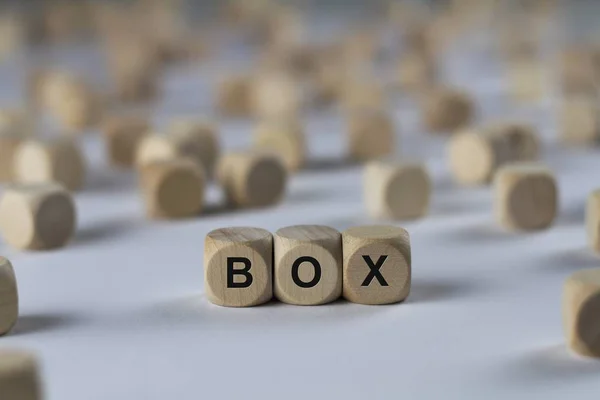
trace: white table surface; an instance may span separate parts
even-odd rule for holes
[[[565,278],[577,269],[600,266],[599,260],[585,249],[584,200],[590,191],[599,186],[600,150],[561,149],[556,143],[555,102],[551,100],[518,107],[507,98],[502,80],[490,71],[487,54],[453,58],[447,66],[447,79],[455,84],[469,83],[480,106],[479,119],[512,118],[536,124],[545,140],[544,159],[556,173],[560,189],[560,213],[552,229],[534,234],[508,234],[495,227],[492,216],[492,198],[490,188],[463,189],[453,186],[444,160],[444,139],[424,134],[413,106],[400,98],[391,102],[399,125],[401,156],[426,160],[435,184],[429,217],[402,224],[411,234],[413,261],[412,291],[406,303],[387,306],[363,306],[342,301],[319,307],[298,307],[275,303],[248,309],[228,309],[212,305],[205,299],[203,287],[203,239],[211,229],[228,226],[258,226],[274,231],[286,225],[321,223],[341,230],[354,225],[375,223],[366,215],[362,199],[361,168],[335,163],[345,152],[341,115],[321,111],[308,116],[308,128],[312,167],[292,178],[285,202],[271,209],[230,212],[216,210],[195,219],[175,222],[146,221],[133,174],[111,170],[105,163],[100,137],[92,134],[82,140],[91,163],[87,188],[76,195],[79,218],[76,238],[66,249],[37,253],[17,252],[1,242],[0,253],[14,262],[20,293],[20,320],[12,333],[0,339],[0,347],[22,347],[39,353],[48,400],[175,400],[251,398],[284,399],[468,399],[595,398],[600,390],[600,363],[574,356],[565,349],[561,320],[561,292]],[[200,69],[184,68],[169,72],[166,101],[157,109],[157,126],[164,124],[173,113],[210,113],[210,65]],[[238,148],[250,143],[250,123],[225,121],[221,124],[224,148]],[[4,64],[3,78],[19,73],[18,62]],[[211,187],[209,200],[213,205],[221,196],[217,187]],[[5,104],[14,99],[7,89]],[[16,91],[13,80],[4,83]]]

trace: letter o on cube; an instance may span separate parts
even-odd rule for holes
[[[271,233],[260,228],[242,227],[232,227],[219,229],[212,231],[206,236],[205,243],[204,274],[206,295],[210,302],[221,306],[234,307],[248,307],[262,304],[271,300],[273,293],[272,273],[273,251],[273,237]]]
[[[376,305],[377,304],[389,304],[402,301],[409,295],[411,283],[411,254],[409,234],[404,228],[391,226],[362,226],[348,229],[342,234],[343,242],[343,294],[346,299],[355,303]]]
[[[274,294],[281,301],[289,304],[302,305],[319,305],[331,302],[340,297],[342,290],[342,260],[341,233],[330,227],[314,225],[300,225],[283,228],[277,231],[274,238],[275,271],[274,284]]]

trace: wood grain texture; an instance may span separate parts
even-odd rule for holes
[[[589,247],[596,252],[600,252],[600,188],[590,193],[587,200],[586,209],[586,227],[587,239]]]
[[[553,222],[556,216],[558,207],[558,191],[554,176],[547,168],[539,164],[531,163],[513,163],[499,169],[494,178],[494,209],[497,222],[502,226],[511,230],[538,230],[548,228]]]
[[[307,156],[307,147],[304,129],[299,120],[291,119],[283,119],[268,120],[258,125],[254,133],[254,145],[258,148],[267,150],[271,150],[280,155],[286,166],[289,172],[293,172],[299,170],[305,163]]]
[[[383,110],[364,109],[350,113],[348,117],[348,149],[350,158],[357,161],[367,161],[385,158],[394,154],[396,150],[397,144],[396,128],[391,117]]]
[[[342,292],[342,248],[340,232],[330,227],[315,225],[300,225],[287,227],[278,230],[274,236],[274,295],[281,301],[289,304],[302,305],[317,305],[329,303],[339,298]]]
[[[33,184],[16,184],[7,187],[0,201],[0,230],[6,242],[17,249],[30,250],[47,250],[65,246],[72,237],[76,227],[76,212],[75,205],[70,193],[62,185],[55,183],[35,183]]]
[[[236,117],[246,117],[251,116],[253,111],[252,100],[252,80],[251,76],[241,75],[231,75],[219,82],[216,95],[216,106],[222,116]]]
[[[430,90],[424,97],[422,109],[423,119],[425,125],[428,130],[435,133],[452,133],[458,129],[463,128],[471,122],[475,115],[476,110],[473,101],[470,96],[466,93],[454,88],[443,87]]]
[[[527,125],[515,123],[495,123],[484,127],[463,129],[452,136],[449,142],[447,151],[450,170],[455,181],[462,185],[479,185],[489,183],[499,167],[509,162],[522,161],[535,161],[539,154],[539,140],[534,130]]]
[[[596,145],[600,142],[600,107],[598,106],[597,99],[593,97],[581,96],[568,96],[563,99],[559,117],[559,132],[561,140],[566,144],[576,146]]]
[[[81,189],[85,181],[87,165],[83,153],[75,140],[67,138],[57,138],[45,140],[33,139],[25,141],[19,145],[15,152],[13,162],[13,169],[16,181],[22,183],[58,182],[69,190],[74,191]]]
[[[0,257],[0,336],[6,334],[10,331],[17,321],[19,312],[19,303],[17,283],[13,267],[9,260],[3,257]]]
[[[600,312],[600,269],[597,268],[578,271],[573,274],[566,280],[563,291],[563,323],[566,340],[568,347],[578,354],[591,357],[600,358],[600,321],[597,316]]]
[[[204,280],[205,290],[208,300],[215,304],[230,307],[247,307],[262,304],[271,300],[273,295],[273,235],[264,229],[248,227],[232,227],[214,230],[207,235],[205,241],[204,266]]]
[[[424,164],[415,162],[383,162],[375,161],[368,164],[365,168],[363,176],[363,188],[366,207],[369,214],[372,218],[413,219],[422,217],[428,212],[431,193],[431,180]]]
[[[253,151],[231,152],[221,158],[218,164],[217,179],[223,188],[228,204],[235,207],[246,207],[250,208],[271,206],[276,204],[282,200],[286,190],[288,177],[286,168],[281,158],[269,151],[253,150]]]
[[[109,161],[113,166],[124,168],[128,168],[134,165],[137,148],[142,139],[149,134],[150,126],[148,119],[142,116],[130,115],[114,115],[105,120],[103,131],[106,150]]]
[[[353,302],[363,304],[389,304],[402,301],[410,294],[411,280],[411,251],[409,234],[404,228],[392,226],[362,226],[351,228],[342,233],[343,249],[343,294],[346,299]]]
[[[0,391],[3,400],[41,400],[43,396],[43,392],[39,374],[39,368],[37,358],[31,353],[22,350],[12,349],[4,349],[0,351]]]
[[[146,204],[147,215],[152,218],[174,219],[192,217],[200,214],[204,203],[206,179],[202,166],[188,158],[175,158],[173,159],[155,161],[143,166],[140,171],[141,190]]]

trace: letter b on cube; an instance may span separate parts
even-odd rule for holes
[[[218,305],[230,307],[246,307],[258,305],[270,301],[273,295],[272,271],[273,253],[273,235],[269,232],[260,228],[240,227],[236,228],[226,228],[214,230],[207,235],[205,241],[205,254],[204,267],[206,295],[211,302]]]

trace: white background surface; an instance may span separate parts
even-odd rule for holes
[[[22,253],[0,243],[0,253],[11,259],[17,271],[22,313],[14,332],[0,339],[0,347],[21,347],[38,352],[49,400],[176,400],[247,398],[302,400],[310,398],[468,399],[595,398],[600,390],[600,363],[571,355],[564,346],[561,318],[561,292],[565,277],[578,269],[599,266],[598,260],[585,249],[584,200],[589,192],[599,186],[600,151],[560,149],[555,140],[554,101],[517,108],[502,90],[504,80],[493,71],[487,53],[452,58],[446,69],[449,82],[469,83],[479,103],[479,120],[508,117],[534,123],[546,140],[544,158],[557,175],[560,188],[560,213],[552,230],[533,234],[507,234],[495,227],[492,216],[492,197],[489,188],[466,189],[454,187],[446,170],[443,139],[424,135],[414,110],[404,99],[394,98],[392,102],[401,138],[401,156],[426,160],[435,182],[430,215],[423,220],[402,224],[411,234],[413,261],[412,293],[405,303],[387,306],[365,306],[342,302],[316,307],[295,307],[276,303],[249,309],[228,309],[210,305],[203,294],[203,239],[208,230],[226,226],[258,226],[274,231],[286,225],[319,223],[340,229],[372,222],[363,209],[360,167],[310,162],[314,166],[292,178],[285,202],[272,209],[229,212],[215,210],[196,219],[176,222],[146,221],[133,174],[111,171],[105,164],[100,137],[91,135],[83,141],[91,163],[87,188],[76,196],[79,218],[77,236],[68,248],[45,253]],[[184,68],[169,73],[167,98],[157,111],[157,127],[175,113],[210,113],[211,67],[199,70]],[[307,126],[312,160],[340,157],[345,152],[342,116],[320,112],[310,115]],[[222,122],[223,144],[229,149],[250,143],[251,126],[245,122]],[[209,203],[214,204],[220,196],[218,188],[211,188]],[[12,64],[7,67],[3,78],[19,73]]]

